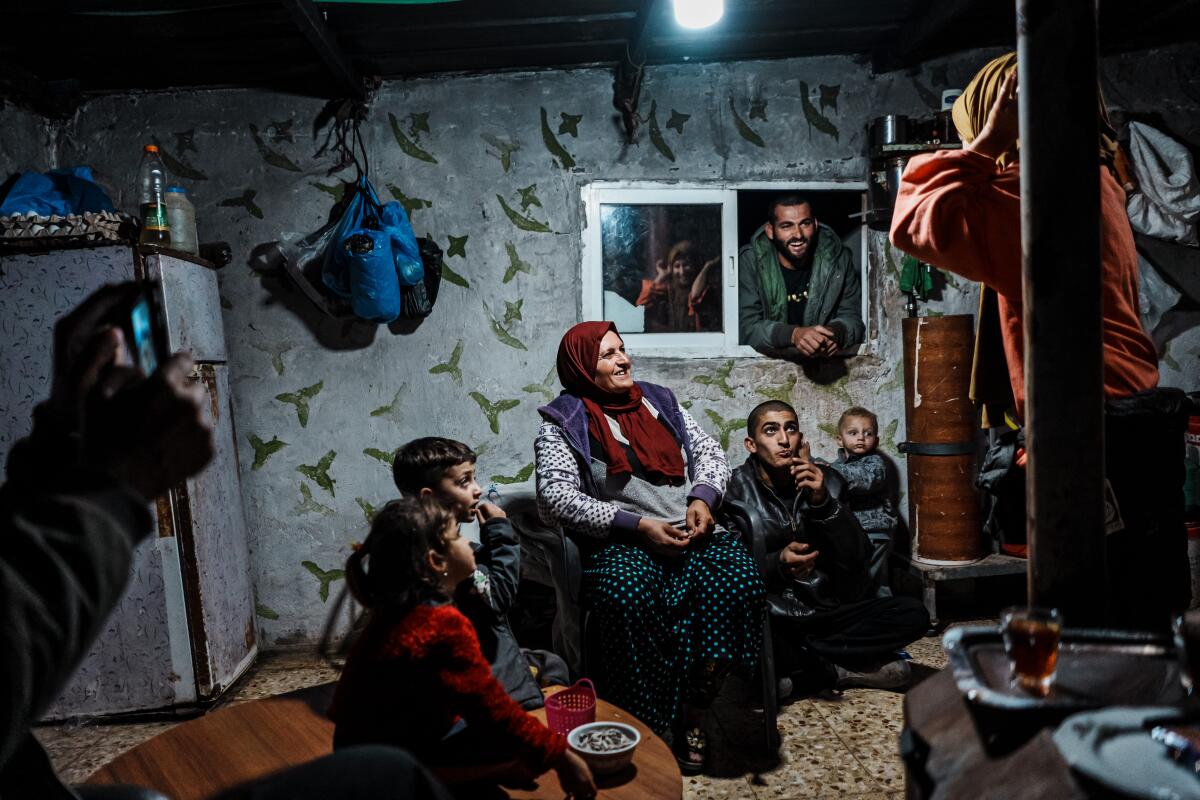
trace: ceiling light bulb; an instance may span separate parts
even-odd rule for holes
[[[724,8],[724,0],[674,0],[674,11],[676,20],[681,27],[692,29],[706,28],[714,24],[723,16]]]

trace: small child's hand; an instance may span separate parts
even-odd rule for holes
[[[506,512],[496,504],[484,501],[477,504],[473,510],[478,522],[483,523],[495,518],[507,518]]]

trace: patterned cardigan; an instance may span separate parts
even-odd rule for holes
[[[537,502],[539,515],[546,524],[559,525],[575,533],[606,540],[614,531],[635,532],[641,516],[595,497],[596,489],[591,476],[586,414],[581,399],[565,393],[539,411],[544,419],[535,443]],[[639,382],[648,401],[683,449],[689,478],[693,482],[688,498],[702,500],[714,511],[719,507],[731,471],[721,448],[678,403],[673,393],[664,387]]]

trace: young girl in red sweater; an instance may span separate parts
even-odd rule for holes
[[[392,501],[377,514],[365,543],[348,558],[345,573],[350,592],[370,613],[369,621],[349,652],[329,714],[335,723],[334,748],[371,743],[391,744],[407,749],[449,784],[485,780],[505,782],[526,780],[554,768],[566,793],[583,800],[597,793],[587,764],[567,748],[565,739],[525,712],[496,681],[482,653],[472,625],[451,602],[456,587],[475,573],[474,555],[468,541],[460,537],[456,520],[444,506],[427,496]]]

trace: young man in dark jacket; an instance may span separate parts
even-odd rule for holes
[[[898,651],[925,633],[930,619],[921,602],[909,597],[878,597],[876,584],[870,573],[871,543],[841,498],[845,487],[840,474],[811,461],[792,406],[776,400],[757,405],[748,418],[745,445],[750,454],[745,463],[734,470],[726,491],[725,504],[748,510],[759,529],[753,533],[765,539],[766,560],[760,565],[767,587],[773,634],[781,675],[791,675],[812,688],[900,688],[908,683],[910,672],[907,662],[897,657]],[[791,693],[792,678],[779,681],[782,696]]]

